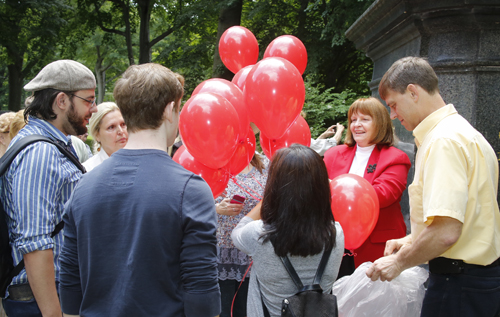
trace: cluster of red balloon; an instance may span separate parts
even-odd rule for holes
[[[305,88],[302,76],[307,64],[307,53],[304,45],[298,38],[288,35],[278,37],[267,47],[263,59],[257,63],[259,50],[256,38],[248,29],[236,25],[226,30],[219,41],[219,54],[224,65],[236,75],[231,82],[223,79],[210,79],[197,86],[190,99],[186,102],[180,115],[179,127],[184,145],[175,153],[174,160],[189,170],[203,177],[210,187],[215,198],[223,192],[231,176],[239,173],[248,165],[254,155],[256,141],[249,122],[253,122],[260,130],[260,140],[265,154],[270,158],[278,149],[297,143],[310,146],[310,128],[300,115],[305,97]]]

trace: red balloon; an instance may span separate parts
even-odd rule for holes
[[[247,76],[244,91],[245,102],[249,111],[250,121],[255,123],[262,133],[272,139],[277,139],[281,137],[292,123],[297,117],[302,109],[305,98],[305,87],[301,75],[295,66],[287,60],[277,57],[271,57],[262,60],[254,66]]]
[[[235,84],[237,86],[243,91],[243,90],[245,86],[245,82],[248,75],[248,74],[254,65],[250,65],[241,69],[236,73],[231,82]]]
[[[219,42],[219,52],[222,62],[231,72],[236,73],[242,68],[246,66],[255,64],[258,59],[259,49],[257,40],[251,31],[241,26],[233,26],[225,31],[222,35]]]
[[[199,84],[193,92],[192,96],[199,93],[205,92],[209,92],[217,94],[227,99],[233,106],[238,114],[240,127],[239,132],[239,137],[238,141],[242,141],[245,139],[250,121],[249,122],[248,111],[244,102],[243,92],[233,83],[225,79],[214,78],[205,81]]]
[[[198,175],[204,179],[210,187],[214,198],[218,197],[226,188],[229,180],[229,175],[222,169],[212,169],[206,166],[198,161],[189,153],[183,144],[175,153],[173,159],[176,162],[182,165],[186,169]]]
[[[268,46],[264,54],[264,58],[271,57],[281,57],[286,59],[292,63],[298,70],[302,75],[306,69],[307,63],[307,52],[305,47],[303,43],[297,37],[290,35],[283,35],[273,40]]]
[[[238,174],[249,164],[253,157],[255,153],[256,143],[256,139],[252,129],[248,128],[247,134],[244,140],[239,142],[235,152],[229,163],[225,168],[229,173],[229,174],[234,176]]]
[[[260,136],[260,143],[263,150],[266,156],[271,159],[275,152],[280,149],[285,147],[289,147],[292,143],[298,143],[309,147],[311,142],[311,134],[310,129],[307,123],[303,117],[299,116],[297,118],[283,136],[278,139],[270,139],[265,135],[261,131]]]
[[[351,250],[359,248],[366,240],[372,232],[378,220],[379,212],[379,203],[377,195],[371,184],[365,179],[357,175],[351,174],[344,174],[337,177],[330,182],[331,193],[332,197],[332,210],[335,220],[339,222],[343,228],[345,239],[345,248]]]
[[[234,153],[239,136],[239,120],[238,115],[235,109],[228,100],[218,94],[210,93],[198,93],[190,98],[184,106],[181,112],[179,122],[179,127],[183,142],[190,154],[200,162],[209,167],[215,169],[225,166],[227,164]]]

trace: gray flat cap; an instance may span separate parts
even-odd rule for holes
[[[58,60],[47,65],[37,74],[38,75],[23,87],[27,91],[37,91],[49,88],[64,91],[73,91],[95,89],[96,87],[96,82],[95,77],[91,70],[81,63],[71,60]]]

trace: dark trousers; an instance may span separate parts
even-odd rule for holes
[[[233,300],[235,294],[237,290],[238,292],[236,297],[234,301],[233,312],[233,317],[243,317],[247,316],[246,313],[247,298],[249,282],[249,278],[246,278],[242,284],[239,291],[238,288],[240,282],[235,280],[219,280],[219,284],[221,295],[221,311],[220,317],[231,317],[231,307]]]
[[[461,317],[459,316],[467,317],[471,316],[478,317],[495,317],[500,316],[500,266],[492,267],[468,269],[466,272],[458,274],[438,274],[430,273],[429,285],[424,298],[421,317],[441,317],[446,316]]]

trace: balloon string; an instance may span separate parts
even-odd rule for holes
[[[231,180],[234,183],[249,195],[253,198],[258,201],[260,201],[262,198],[259,194],[250,188],[247,188],[251,191],[260,198],[257,198],[253,195],[250,193],[244,188],[239,184],[234,176],[231,176]]]
[[[357,255],[357,253],[353,253],[350,249],[349,251],[348,249],[349,253],[344,253],[343,256],[349,256],[356,257]]]
[[[264,191],[264,185],[263,187],[261,183],[260,185],[260,183],[252,174],[252,177],[260,186]]]

